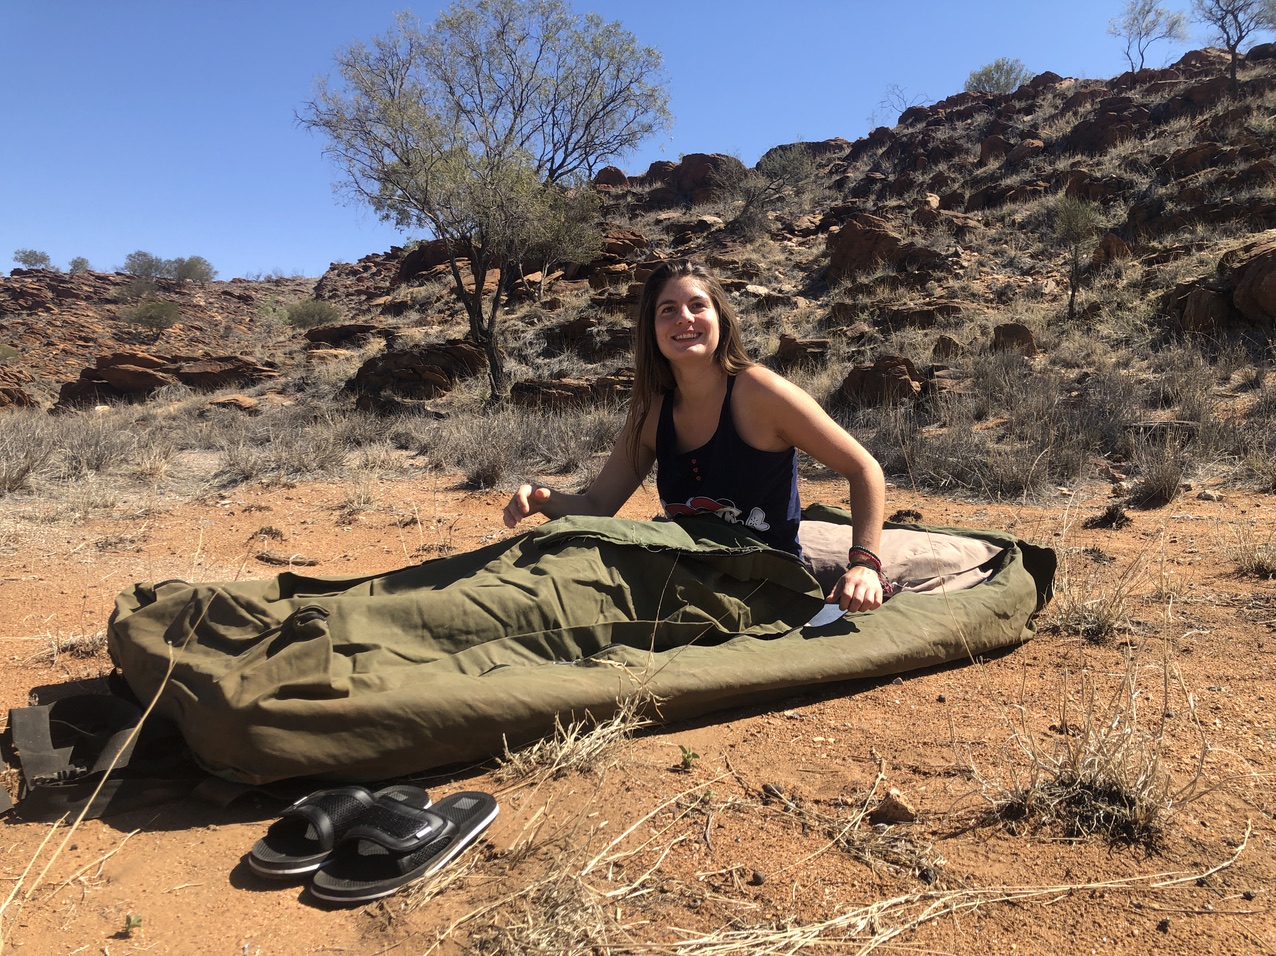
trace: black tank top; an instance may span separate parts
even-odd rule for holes
[[[743,524],[770,546],[801,556],[797,536],[801,510],[797,484],[797,457],[795,448],[777,452],[759,450],[746,443],[734,429],[730,400],[736,377],[730,375],[717,429],[706,445],[685,453],[678,452],[671,393],[665,393],[656,434],[657,486],[662,508],[670,518],[699,513],[714,513],[728,522]]]

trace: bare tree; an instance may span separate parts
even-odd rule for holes
[[[925,102],[927,98],[925,94],[911,94],[902,86],[898,84],[890,84],[886,89],[882,98],[868,118],[870,124],[874,126],[880,125],[879,119],[893,117],[897,120],[902,114],[911,108]]]
[[[1185,15],[1180,12],[1170,11],[1161,6],[1154,0],[1128,0],[1121,16],[1110,21],[1108,27],[1109,35],[1122,39],[1125,44],[1124,54],[1132,70],[1142,70],[1145,66],[1147,49],[1154,43],[1161,41],[1186,42],[1188,37]]]
[[[770,231],[769,213],[786,202],[796,210],[805,211],[819,192],[821,180],[821,169],[808,144],[798,143],[773,148],[766,153],[752,169],[737,160],[725,163],[715,178],[715,184],[731,199],[740,203],[739,209],[729,224],[731,230],[749,240],[757,239]]]
[[[569,208],[544,192],[588,175],[670,123],[660,55],[614,22],[572,14],[565,0],[479,0],[451,5],[425,31],[411,15],[399,14],[395,27],[368,46],[356,42],[336,55],[341,86],[322,81],[300,115],[301,123],[327,136],[326,150],[345,174],[341,184],[385,220],[405,228],[425,228],[448,249],[453,277],[469,317],[471,338],[486,350],[493,399],[505,393],[497,319],[517,261],[535,245],[546,214],[566,213]],[[485,277],[495,268],[500,276],[489,300]],[[461,263],[467,263],[471,283],[462,282]]]
[[[1276,29],[1276,0],[1193,0],[1193,18],[1205,24],[1213,31],[1211,39],[1221,42],[1230,54],[1230,77],[1233,90],[1239,90],[1237,74],[1239,48],[1244,41],[1256,32]]]

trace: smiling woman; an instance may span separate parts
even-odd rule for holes
[[[750,360],[742,344],[739,319],[719,281],[702,268],[684,261],[660,264],[645,281],[637,319],[634,387],[624,432],[598,476],[582,494],[569,494],[541,485],[524,484],[514,493],[503,514],[511,529],[530,514],[613,516],[655,468],[662,507],[670,520],[707,512],[745,529],[768,546],[802,557],[797,534],[802,514],[797,485],[797,450],[803,451],[848,480],[854,533],[845,571],[827,593],[826,600],[850,611],[874,610],[888,596],[878,551],[884,510],[884,482],[880,465],[801,388]]]

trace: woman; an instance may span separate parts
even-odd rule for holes
[[[636,378],[623,435],[599,474],[583,494],[564,493],[542,485],[522,484],[504,510],[504,523],[511,529],[531,514],[613,516],[658,464],[657,491],[669,517],[707,511],[748,527],[767,544],[800,555],[797,533],[800,520],[796,449],[806,453],[849,480],[854,539],[846,571],[825,598],[849,611],[874,610],[884,599],[878,547],[884,510],[884,480],[879,463],[802,389],[749,359],[743,348],[739,320],[718,281],[701,268],[684,262],[662,264],[647,278],[640,301],[635,350]]]

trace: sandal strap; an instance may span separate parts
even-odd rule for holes
[[[315,792],[300,799],[281,814],[281,818],[300,818],[313,828],[315,841],[321,849],[330,850],[362,815],[367,812],[372,803],[372,797],[366,789],[359,787],[344,787]]]
[[[368,840],[395,853],[405,853],[436,840],[453,825],[447,820],[431,810],[410,806],[393,799],[379,799],[361,817],[357,825],[353,826],[345,835],[345,840]]]

